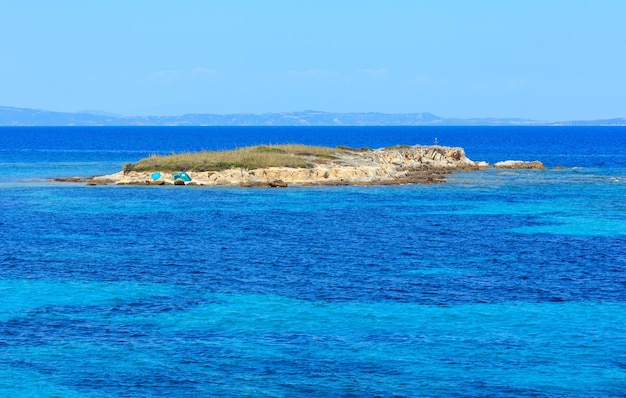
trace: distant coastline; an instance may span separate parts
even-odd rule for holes
[[[620,117],[611,119],[550,122],[516,118],[447,118],[424,112],[418,113],[381,113],[377,112],[355,113],[337,113],[307,110],[299,112],[285,112],[254,114],[250,113],[224,114],[187,114],[179,116],[128,116],[109,114],[97,111],[88,111],[72,113],[0,106],[0,127],[19,126],[626,126],[626,118]]]

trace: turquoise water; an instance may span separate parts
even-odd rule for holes
[[[46,176],[116,172],[122,163],[132,161],[171,142],[174,147],[185,130],[123,130],[130,138],[119,148],[118,129],[107,128],[82,130],[0,129],[0,240],[0,395],[66,397],[187,396],[369,396],[618,397],[626,391],[626,149],[626,132],[620,129],[490,130],[349,129],[345,131],[332,129],[237,131],[239,142],[261,141],[272,134],[290,141],[340,140],[356,147],[364,140],[426,143],[434,133],[441,140],[463,141],[470,158],[493,161],[513,158],[544,160],[549,171],[486,171],[451,174],[444,185],[254,189],[191,187],[133,187],[69,185],[45,181]],[[191,130],[201,148],[224,146],[233,130]],[[611,158],[593,157],[604,145]]]

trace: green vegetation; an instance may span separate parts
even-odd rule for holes
[[[194,153],[185,153],[166,155],[153,155],[134,164],[128,164],[124,166],[124,172],[133,171],[218,171],[233,168],[253,169],[271,167],[309,168],[314,166],[314,163],[335,158],[336,154],[343,150],[328,147],[312,146],[297,144],[286,144],[284,145],[269,145],[238,148],[234,150],[216,151],[205,151]]]
[[[396,145],[394,146],[386,147],[385,150],[395,150],[408,149],[412,147],[408,145],[407,145]]]
[[[358,148],[354,148],[347,146],[339,145],[341,146],[337,146],[337,149],[342,151],[355,152],[367,152],[372,151],[372,149],[367,147]]]

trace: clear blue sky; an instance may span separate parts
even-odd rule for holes
[[[431,112],[444,117],[517,117],[548,121],[626,117],[626,0],[432,0],[328,0],[180,0],[174,1],[106,0],[4,1],[0,6],[0,105],[61,111],[98,110],[130,115],[202,113],[273,112],[307,110],[338,112]]]

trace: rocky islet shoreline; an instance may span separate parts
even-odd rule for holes
[[[455,170],[478,170],[492,167],[506,169],[528,169],[541,170],[546,168],[540,161],[515,161],[511,160],[495,163],[493,166],[485,162],[476,162],[466,157],[464,149],[459,147],[431,146],[402,146],[365,151],[357,150],[344,151],[339,155],[331,159],[313,159],[312,167],[303,168],[285,167],[271,167],[252,169],[237,168],[215,171],[186,171],[191,181],[175,178],[175,172],[163,172],[156,169],[152,172],[124,171],[108,175],[88,177],[73,177],[55,178],[54,181],[84,183],[91,185],[181,185],[262,187],[313,186],[356,185],[434,184],[445,182],[445,175]]]

